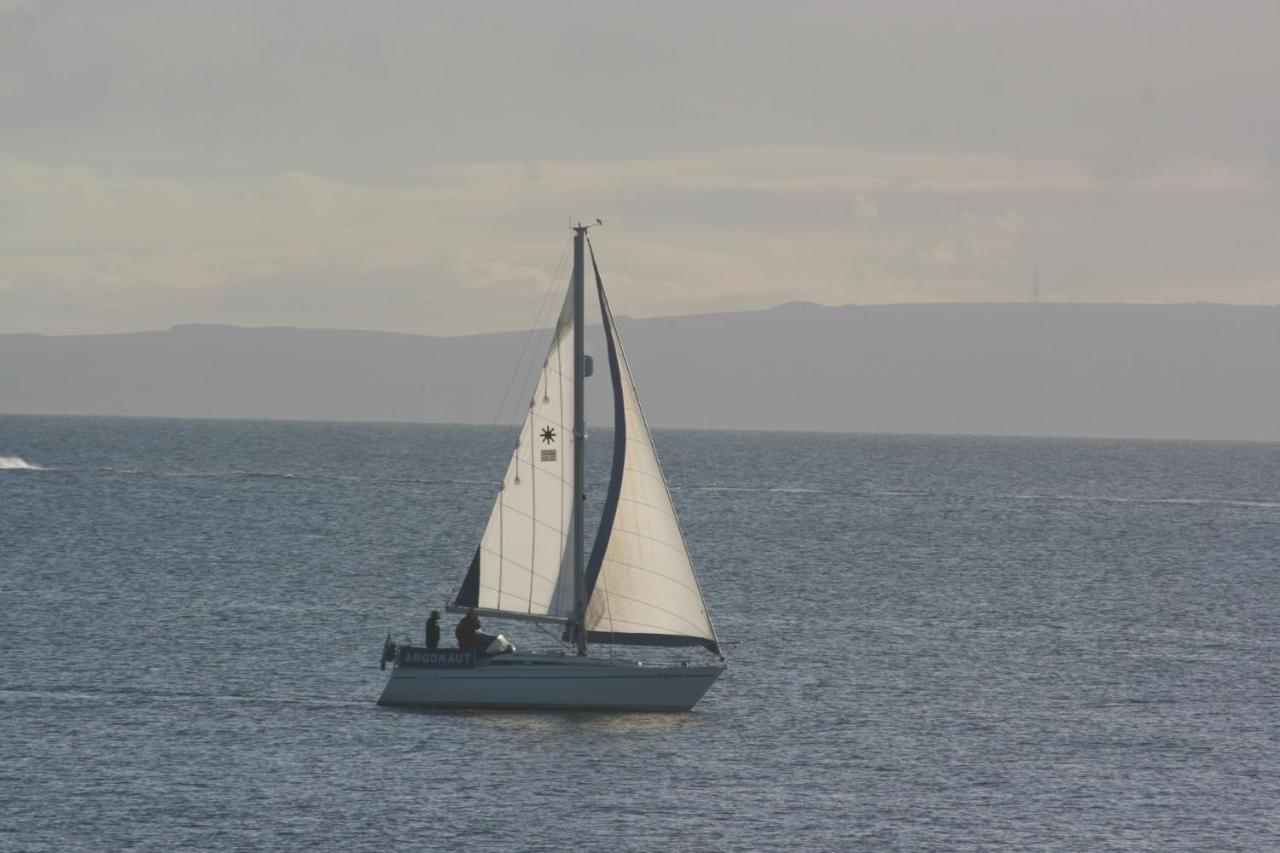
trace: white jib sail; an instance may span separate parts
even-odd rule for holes
[[[573,610],[573,575],[566,547],[571,530],[573,491],[572,430],[574,406],[572,293],[561,311],[548,353],[486,527],[478,551],[478,588],[467,606],[539,616],[568,617]]]
[[[701,639],[714,646],[715,637],[633,381],[603,289],[599,284],[603,318],[613,343],[611,370],[616,362],[615,394],[620,394],[625,441],[615,448],[614,478],[620,478],[611,526],[607,526],[610,507],[607,501],[600,536],[609,536],[602,555],[593,555],[591,570],[599,563],[586,614],[588,632],[614,635],[619,642],[680,645],[682,639]],[[623,463],[618,471],[618,450],[623,450]]]

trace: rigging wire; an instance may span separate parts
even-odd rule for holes
[[[521,372],[530,345],[543,323],[543,317],[551,296],[555,292],[567,258],[572,238],[568,238],[565,244],[554,272],[550,279],[537,313],[527,334],[519,356],[514,367],[490,426],[497,426],[502,419],[502,414],[517,377]],[[515,414],[510,423],[514,426]],[[527,378],[521,387],[527,384]],[[516,413],[520,412],[517,406]]]

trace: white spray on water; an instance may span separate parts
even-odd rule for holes
[[[20,457],[14,456],[0,456],[0,470],[46,470],[40,466],[31,464]]]

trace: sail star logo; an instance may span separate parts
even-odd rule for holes
[[[557,450],[553,447],[544,447],[540,452],[540,461],[545,462],[557,462]],[[549,445],[554,442],[556,435],[555,429],[550,426],[546,426],[540,433],[542,439],[544,443]]]

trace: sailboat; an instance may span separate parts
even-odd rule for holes
[[[504,637],[482,634],[467,648],[431,648],[386,640],[382,662],[392,668],[378,704],[408,707],[670,712],[691,710],[727,666],[707,609],[640,404],[588,234],[591,225],[573,227],[574,271],[530,404],[474,557],[446,608],[448,612],[533,623],[559,631],[559,646],[549,651],[528,652],[514,648]],[[591,554],[585,550],[585,386],[594,366],[584,351],[585,257],[589,250],[600,309],[613,397],[614,430],[610,477]],[[647,662],[613,654],[614,646],[702,649],[703,662],[671,658]]]

